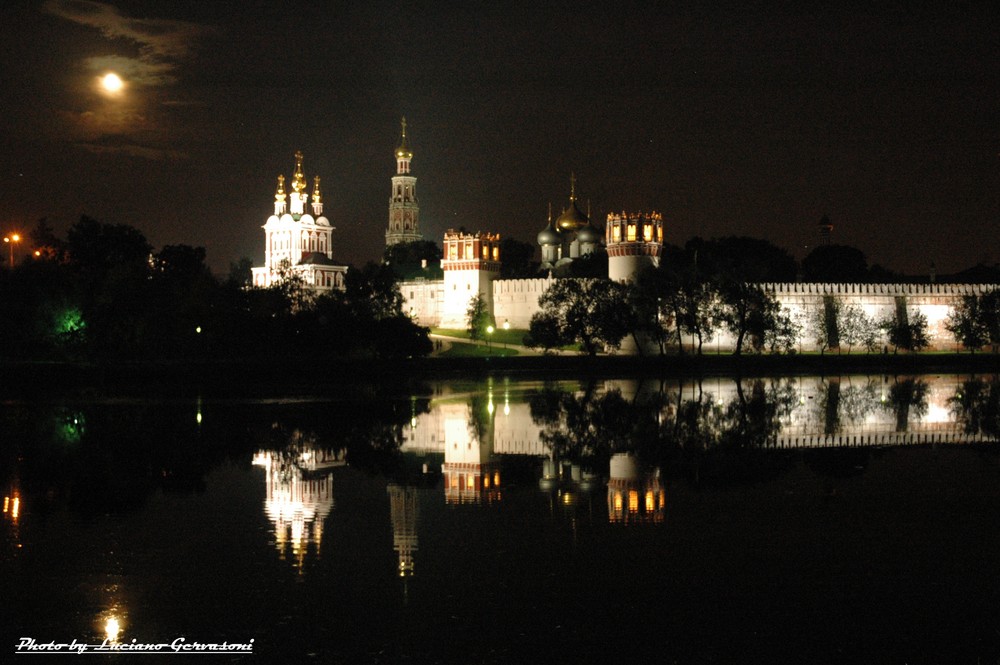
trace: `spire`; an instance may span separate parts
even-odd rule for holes
[[[295,171],[293,175],[292,189],[298,194],[307,188],[302,167],[303,155],[301,151],[296,151],[295,156],[296,162]]]
[[[282,175],[277,175],[277,181],[278,183],[275,195],[275,215],[277,216],[285,213],[286,198],[287,196],[284,187],[284,183],[285,177]]]
[[[320,176],[314,176],[314,187],[312,197],[312,206],[315,216],[320,216],[323,209],[320,188]]]

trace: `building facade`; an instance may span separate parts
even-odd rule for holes
[[[291,192],[285,192],[285,175],[278,175],[273,212],[262,228],[265,234],[265,258],[263,266],[251,268],[254,287],[267,288],[292,276],[299,276],[308,290],[319,294],[343,287],[347,267],[333,261],[332,225],[324,215],[319,176],[315,176],[311,204],[309,202],[308,184],[303,171],[303,153],[295,152],[295,167],[290,186]]]

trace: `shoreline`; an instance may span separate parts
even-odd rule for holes
[[[1000,374],[1000,353],[963,354],[742,355],[664,356],[522,356],[471,358],[426,358],[405,360],[353,359],[318,361],[297,357],[256,359],[72,362],[0,360],[0,399],[47,397],[57,395],[128,396],[243,396],[341,394],[344,389],[370,385],[382,392],[411,392],[426,380],[480,380],[492,375],[509,375],[528,380],[594,379],[628,377],[650,379],[719,377],[832,376],[855,374],[909,375],[914,374]]]

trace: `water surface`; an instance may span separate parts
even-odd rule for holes
[[[995,662],[1000,655],[1000,585],[996,573],[1000,467],[997,449],[1000,388],[997,378],[936,375],[654,382],[619,381],[539,383],[496,377],[484,383],[438,382],[401,396],[388,391],[300,399],[7,402],[0,411],[0,480],[4,493],[2,574],[5,654],[13,655],[16,638],[100,642],[116,620],[119,642],[254,641],[254,656],[201,656],[209,660],[495,663],[656,660],[668,662]],[[129,656],[85,656],[127,663]]]

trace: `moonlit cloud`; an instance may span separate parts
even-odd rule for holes
[[[111,145],[95,143],[76,143],[78,147],[94,154],[109,155],[121,154],[155,161],[170,160],[180,160],[185,159],[189,156],[182,151],[149,147],[135,144],[121,144]]]
[[[100,72],[106,70],[111,70],[116,72],[124,79],[133,84],[152,86],[166,85],[175,82],[176,78],[172,73],[176,66],[169,63],[155,62],[115,55],[93,57],[86,59],[85,64],[90,71]]]
[[[161,19],[132,18],[122,15],[114,5],[86,0],[50,0],[42,7],[49,13],[78,24],[95,28],[110,39],[126,39],[138,45],[144,58],[155,60],[180,60],[186,58],[199,38],[211,32],[212,28],[189,22]]]
[[[185,104],[169,88],[180,80],[182,63],[193,57],[195,48],[202,38],[214,32],[211,27],[183,21],[125,16],[115,5],[89,0],[48,0],[43,6],[44,12],[75,24],[98,30],[103,37],[116,43],[112,45],[117,52],[85,58],[82,62],[84,68],[98,77],[107,72],[115,72],[127,83],[126,94],[113,100],[91,104],[90,108],[59,111],[62,135],[79,148],[95,154],[120,154],[154,160],[186,158],[186,153],[175,149],[168,137],[176,134],[176,122],[168,110]]]

